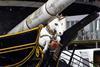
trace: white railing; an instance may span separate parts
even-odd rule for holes
[[[98,18],[86,26],[81,30],[78,32],[78,36],[77,36],[76,40],[100,40],[100,17],[98,17]],[[74,16],[68,17],[66,18],[67,22],[66,24],[67,26],[66,25],[67,29],[69,28],[79,21],[87,15],[77,15],[79,16]],[[100,14],[100,13],[99,12],[99,14]]]
[[[81,32],[81,30],[78,34],[77,38],[75,39],[80,40],[100,40],[100,31],[90,32],[91,31],[87,31]]]
[[[73,54],[72,60],[70,65],[74,67],[93,67],[94,63],[93,65],[93,62],[90,62],[89,57],[87,53],[88,52],[81,51],[77,51],[79,50],[75,51],[74,56]],[[68,50],[64,50],[66,51],[63,51],[61,55],[60,60],[63,59],[65,62],[66,60],[67,65],[68,64],[71,57],[72,51]]]

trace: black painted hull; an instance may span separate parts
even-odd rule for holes
[[[32,54],[32,49],[34,53],[35,49],[36,43],[36,42],[38,38],[39,32],[39,27],[37,27],[37,28],[29,30],[29,31],[24,32],[16,34],[10,35],[6,35],[0,36],[0,67],[3,66],[9,66],[10,65],[14,67],[18,65],[22,65],[26,63],[26,62],[28,62],[29,59],[30,61],[31,56],[35,55],[34,54],[33,52]],[[29,55],[30,58],[29,57],[27,61],[25,60],[25,59],[30,53],[30,57]]]

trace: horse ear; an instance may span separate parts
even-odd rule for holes
[[[57,14],[56,17],[59,18],[60,18],[59,14]]]
[[[65,17],[61,14],[59,19],[61,20]]]
[[[61,17],[64,15],[60,14]]]
[[[55,16],[60,20],[64,18],[64,17],[61,13],[60,15],[58,14]]]

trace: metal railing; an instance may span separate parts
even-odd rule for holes
[[[72,61],[71,61],[71,66],[74,66],[74,67],[91,67],[91,65],[93,66],[94,64],[88,60],[76,54],[74,54],[72,58]],[[69,53],[62,52],[62,54],[66,55],[67,57],[61,56],[62,59],[69,61],[70,59],[67,58],[72,56],[70,54],[72,54],[72,52],[68,50],[65,51]],[[77,58],[74,57],[76,56]],[[84,62],[84,61],[86,61]],[[85,63],[86,62],[86,63]]]
[[[75,39],[78,40],[100,40],[100,36],[98,35],[100,35],[100,31],[91,32],[89,31],[83,31],[85,32],[80,31],[78,34],[77,38]]]
[[[100,35],[99,37],[100,33],[100,18],[99,18],[95,20],[91,23],[78,32],[78,34],[76,40],[100,40]],[[77,20],[75,21],[67,21],[67,30],[69,28],[78,22]]]

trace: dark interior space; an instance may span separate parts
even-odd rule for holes
[[[100,51],[99,50],[95,50],[94,53],[94,63],[95,63],[97,67],[100,65]]]
[[[99,12],[100,10],[100,8],[96,6],[90,4],[78,3],[73,3],[73,4],[69,6],[69,7],[64,10],[63,9],[63,13],[62,11],[63,15],[69,16],[76,15],[89,14],[94,11],[95,11]]]
[[[5,34],[14,27],[18,24],[29,15],[33,12],[34,12],[34,10],[38,9],[36,8],[33,9],[29,7],[15,7],[11,6],[13,7],[0,7],[0,34]]]

